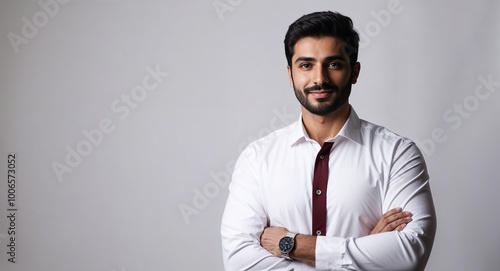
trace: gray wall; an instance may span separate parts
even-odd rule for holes
[[[438,233],[427,270],[497,270],[500,265],[499,196],[500,185],[498,173],[500,94],[500,19],[500,1],[433,1],[429,0],[329,1],[198,0],[194,1],[41,0],[37,1],[1,0],[0,5],[0,240],[0,270],[103,271],[168,270],[222,270],[219,226],[227,194],[228,177],[242,147],[254,140],[298,119],[299,108],[288,82],[282,42],[288,25],[303,14],[319,10],[337,10],[351,17],[362,36],[360,59],[362,69],[358,83],[354,86],[351,101],[360,116],[415,140],[426,155],[438,216]],[[15,154],[15,176],[8,177],[8,155]],[[9,252],[14,247],[16,264],[9,263]],[[9,195],[8,182],[16,177],[15,187]],[[16,234],[8,235],[12,222]]]

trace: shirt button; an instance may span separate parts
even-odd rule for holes
[[[316,193],[318,196],[321,195],[322,191],[319,189],[315,191],[317,192]]]
[[[322,160],[326,157],[324,155],[320,155],[319,159],[320,158]]]
[[[322,231],[321,233],[321,230],[317,230],[316,233],[317,235],[321,235]]]

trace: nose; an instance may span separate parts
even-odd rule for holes
[[[315,70],[314,77],[314,84],[321,85],[325,83],[329,83],[328,74],[327,68],[323,67],[323,65],[317,65]]]

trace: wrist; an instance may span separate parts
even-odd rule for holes
[[[314,267],[315,265],[315,256],[316,244],[317,236],[298,234],[295,238],[295,245],[291,252],[289,253],[291,258],[298,261],[302,262]]]

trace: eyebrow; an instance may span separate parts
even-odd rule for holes
[[[330,61],[337,60],[346,61],[346,60],[343,56],[339,55],[333,55],[325,58],[325,61]],[[312,62],[316,61],[316,59],[312,57],[308,57],[302,56],[303,57],[298,57],[294,63],[296,63],[300,61],[305,61]]]

